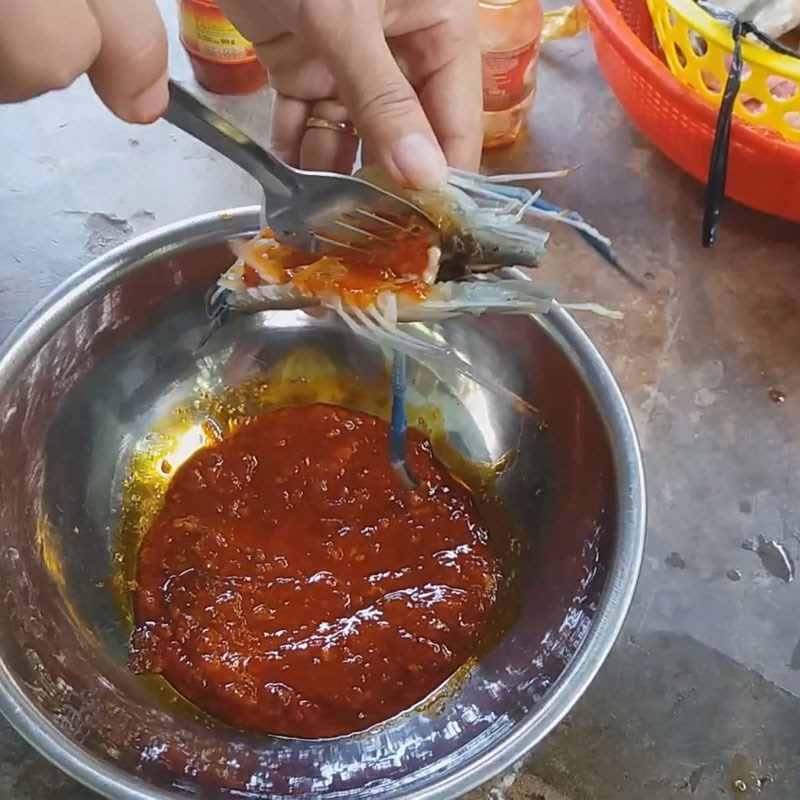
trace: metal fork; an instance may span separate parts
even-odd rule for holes
[[[366,253],[377,246],[390,246],[401,232],[416,224],[430,231],[432,242],[437,236],[436,226],[422,210],[405,200],[355,177],[294,169],[262,148],[234,126],[212,111],[178,84],[170,80],[170,99],[165,119],[236,163],[260,183],[263,189],[266,222],[280,240],[309,252],[353,252]]]

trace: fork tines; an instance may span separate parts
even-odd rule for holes
[[[405,226],[377,212],[357,207],[345,213],[332,223],[342,231],[342,239],[326,230],[324,234],[315,231],[314,236],[321,241],[329,245],[342,247],[360,252],[366,252],[359,244],[390,246],[396,238],[398,233],[410,233],[413,229],[413,224]]]

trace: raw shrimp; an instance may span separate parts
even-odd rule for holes
[[[475,281],[476,275],[507,267],[536,268],[544,251],[550,234],[526,223],[526,216],[571,225],[611,263],[619,264],[608,240],[576,214],[546,202],[538,192],[503,184],[510,180],[555,178],[568,171],[487,177],[454,170],[444,190],[423,193],[405,192],[389,185],[423,210],[436,226],[436,237],[420,227],[405,228],[398,223],[396,237],[361,254],[349,252],[341,256],[304,253],[278,241],[268,229],[247,243],[232,243],[238,261],[219,279],[220,291],[214,296],[214,306],[252,312],[291,308],[326,307],[349,316],[348,324],[365,325],[364,317],[396,334],[396,323],[430,321],[467,313],[527,313],[547,311],[553,298],[552,292],[527,280],[505,280],[501,284]],[[364,171],[360,176],[380,186],[388,183],[379,173]]]
[[[434,233],[420,226],[405,225],[403,220],[391,220],[396,235],[360,254],[349,248],[342,256],[303,252],[278,241],[269,229],[247,242],[232,242],[237,261],[220,278],[208,304],[213,324],[220,324],[231,310],[246,312],[322,307],[336,312],[352,332],[394,352],[391,460],[396,473],[407,487],[415,484],[405,460],[405,415],[406,357],[422,362],[445,382],[455,371],[504,396],[524,413],[534,413],[530,405],[513,393],[484,376],[424,324],[467,314],[526,314],[547,312],[554,301],[553,291],[530,280],[486,274],[511,265],[527,270],[537,266],[547,243],[549,233],[526,223],[526,216],[571,224],[609,262],[619,266],[609,241],[576,214],[551,205],[535,193],[520,187],[503,185],[507,180],[553,178],[564,172],[489,178],[453,170],[445,189],[431,193],[403,193],[434,222]],[[387,182],[377,173],[362,173],[362,177],[381,186]],[[592,303],[573,307],[615,315]]]

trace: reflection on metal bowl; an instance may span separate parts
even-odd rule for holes
[[[23,322],[0,351],[0,587],[0,708],[24,737],[67,772],[102,794],[122,800],[150,800],[198,796],[307,796],[440,798],[455,797],[507,767],[546,735],[580,697],[612,646],[630,602],[642,557],[645,515],[642,466],[633,426],[621,395],[601,357],[571,318],[558,308],[543,318],[478,318],[447,321],[440,330],[465,358],[533,403],[547,424],[525,419],[491,393],[464,380],[444,387],[419,367],[409,375],[423,401],[439,404],[450,444],[471,460],[493,461],[518,451],[496,485],[504,506],[525,539],[521,607],[507,632],[442,702],[357,735],[326,740],[297,740],[244,733],[195,715],[127,670],[128,630],[116,602],[112,580],[123,479],[132,453],[169,409],[186,404],[198,391],[214,393],[259,376],[300,349],[311,349],[357,380],[369,382],[384,372],[384,356],[331,321],[288,311],[233,320],[197,352],[207,326],[202,300],[207,287],[230,258],[224,240],[253,233],[259,222],[256,208],[193,219],[143,237],[98,259],[61,286]]]

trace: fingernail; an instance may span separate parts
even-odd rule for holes
[[[137,123],[149,123],[155,121],[165,112],[169,99],[169,95],[167,82],[165,78],[154,83],[133,98],[130,104],[130,121]]]
[[[396,141],[392,147],[391,153],[394,164],[410,186],[421,189],[433,189],[439,187],[447,181],[447,164],[441,149],[428,136],[418,133],[413,133],[405,136]]]

